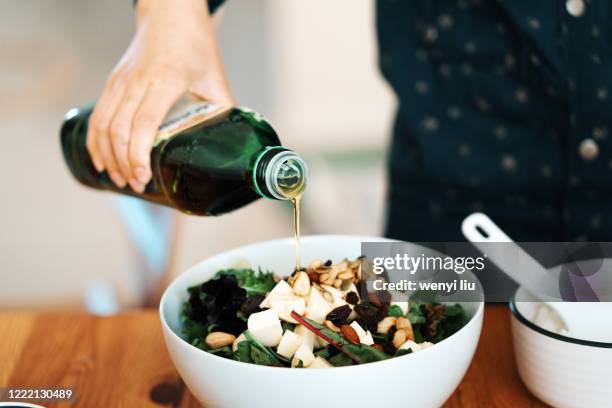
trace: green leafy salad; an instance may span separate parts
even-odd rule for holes
[[[361,298],[361,258],[353,261],[345,260],[338,263],[315,261],[286,279],[279,279],[271,272],[246,268],[221,270],[211,279],[199,285],[188,288],[189,298],[184,304],[181,316],[184,337],[192,345],[213,354],[243,362],[269,366],[303,368],[324,368],[369,363],[420,351],[445,339],[463,327],[469,320],[460,304],[452,305],[417,302],[391,302],[381,293],[370,293],[365,300]]]

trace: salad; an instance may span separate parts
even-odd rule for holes
[[[369,363],[420,351],[450,336],[464,326],[468,320],[461,305],[449,305],[411,301],[391,302],[387,292],[373,292],[363,299],[359,294],[362,283],[361,264],[362,258],[351,261],[345,259],[338,263],[313,261],[308,266],[282,280],[269,271],[254,270],[250,268],[220,270],[211,279],[199,285],[188,288],[189,298],[184,304],[181,316],[184,338],[196,347],[219,356],[243,362],[269,366],[301,368],[324,368]]]

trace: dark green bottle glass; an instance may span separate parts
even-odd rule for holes
[[[95,169],[86,148],[87,126],[93,108],[72,109],[66,114],[61,130],[61,144],[65,160],[71,172],[78,181],[87,186],[133,196],[175,208],[190,214],[205,215],[218,215],[237,209],[262,197],[271,199],[290,200],[302,194],[308,182],[308,168],[303,159],[292,151],[282,147],[278,136],[266,120],[258,114],[245,108],[223,108],[201,101],[189,104],[169,115],[161,128],[151,153],[152,179],[140,195],[127,186],[121,189],[111,181],[106,172],[98,173]]]

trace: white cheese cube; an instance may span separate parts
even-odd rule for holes
[[[293,294],[293,291],[290,285],[284,280],[280,280],[275,286],[268,294],[264,300],[259,304],[260,308],[267,308],[271,307],[269,301],[271,296],[278,295],[286,295]]]
[[[368,330],[365,335],[366,336],[360,337],[360,343],[366,345],[370,346],[374,344],[374,341],[371,332]]]
[[[277,349],[278,354],[285,357],[291,359],[302,342],[302,337],[289,330],[286,330],[283,335]]]
[[[333,304],[326,300],[318,289],[314,288],[310,291],[306,304],[305,316],[314,321],[318,323],[322,324],[325,320],[326,315],[333,309]]]
[[[277,312],[273,309],[263,311],[251,314],[248,319],[247,326],[250,333],[259,341],[264,345],[270,347],[277,346],[279,343],[283,334],[281,324]]]
[[[411,340],[409,340],[401,346],[400,349],[412,349],[412,352],[417,352],[433,346],[433,343],[429,342],[417,343]]]
[[[279,316],[279,318],[287,322],[297,324],[298,322],[291,317],[291,312],[294,311],[301,315],[303,315],[306,309],[306,304],[304,298],[291,294],[288,295],[280,294],[269,296],[269,304],[271,308],[275,310]]]
[[[370,345],[374,344],[373,338],[370,332],[365,330],[360,326],[358,322],[354,321],[349,325],[355,330],[355,331],[359,338],[361,344]]]
[[[292,360],[292,368],[298,365],[298,361],[302,361],[304,367],[308,367],[314,362],[315,358],[314,353],[313,355],[312,349],[310,349],[308,345],[302,343],[298,348],[295,353]]]
[[[298,335],[302,338],[302,344],[306,344],[311,350],[311,352],[314,348],[315,341],[316,335],[311,331],[304,326],[303,325],[299,325],[294,328],[294,333]]]
[[[317,356],[314,361],[310,364],[308,368],[329,368],[334,367],[333,365],[329,363],[326,359],[319,356]]]

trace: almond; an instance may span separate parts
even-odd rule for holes
[[[398,329],[395,333],[393,337],[393,341],[392,342],[395,348],[398,349],[405,343],[406,343],[407,339],[406,332],[403,330]]]
[[[214,349],[226,346],[231,344],[237,339],[234,335],[227,333],[218,331],[220,332],[213,332],[207,335],[205,339],[205,343],[211,348]]]
[[[296,274],[293,284],[293,292],[298,296],[303,296],[301,297],[307,296],[310,292],[311,287],[310,282],[310,278],[306,272],[301,271]]]
[[[349,270],[339,274],[337,277],[342,280],[352,279],[355,276],[353,272]]]
[[[349,325],[346,324],[341,326],[340,331],[346,340],[354,344],[360,344],[359,336],[358,335],[354,329]]]

